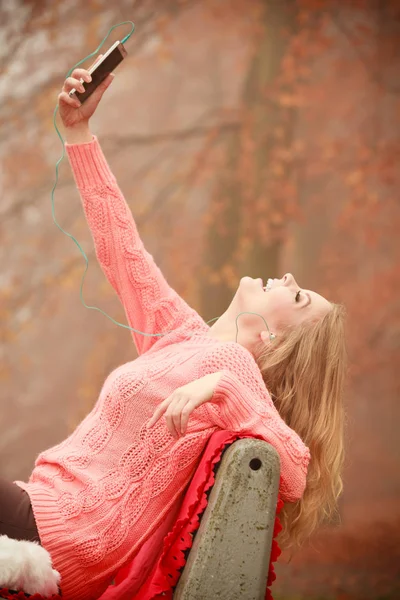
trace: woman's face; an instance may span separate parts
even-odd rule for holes
[[[247,277],[241,279],[236,293],[228,310],[231,318],[236,312],[236,316],[243,312],[256,313],[264,318],[271,332],[277,334],[286,327],[298,325],[307,320],[317,320],[325,315],[331,308],[331,304],[325,298],[313,291],[304,289],[299,286],[292,274],[288,273],[280,279],[269,279],[268,283],[258,279]],[[239,330],[244,327],[254,329],[266,329],[263,320],[256,316],[245,314],[238,319]]]

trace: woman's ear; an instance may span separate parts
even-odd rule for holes
[[[267,343],[274,341],[276,338],[275,334],[272,334],[274,333],[263,330],[265,331],[261,331],[260,335],[262,342]]]

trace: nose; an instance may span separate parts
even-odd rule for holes
[[[294,277],[291,273],[286,273],[284,276],[284,285],[286,285],[289,287],[294,287],[298,288],[298,285]]]

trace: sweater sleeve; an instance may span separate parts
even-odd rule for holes
[[[222,370],[223,374],[216,388],[211,402],[204,404],[211,424],[220,428],[259,436],[274,447],[279,454],[281,466],[281,495],[286,502],[295,502],[301,498],[305,489],[308,465],[310,460],[310,452],[296,432],[283,421],[274,405],[262,379],[259,369],[251,354],[237,344],[228,343],[217,347],[204,358],[203,373],[207,373]]]
[[[80,193],[85,213],[92,235],[98,260],[106,276],[118,295],[124,307],[130,327],[146,333],[166,333],[181,327],[192,329],[204,326],[203,320],[168,284],[152,257],[145,249],[139,235],[130,210],[103,153],[97,138],[94,135],[91,142],[80,144],[66,144],[67,153],[72,169],[77,187]],[[160,337],[145,336],[132,332],[137,351],[141,354],[149,349]]]

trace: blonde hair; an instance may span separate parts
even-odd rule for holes
[[[343,440],[344,420],[343,387],[347,367],[344,331],[344,307],[332,303],[332,309],[321,319],[315,322],[305,322],[294,329],[288,330],[259,354],[257,361],[267,387],[276,407],[284,421],[296,432],[310,449],[311,459],[308,470],[306,488],[303,496],[298,502],[285,504],[280,515],[283,529],[278,540],[282,548],[293,548],[299,545],[324,521],[337,515],[337,499],[342,490],[342,471],[344,456]]]

